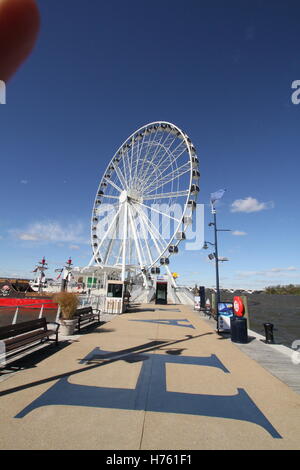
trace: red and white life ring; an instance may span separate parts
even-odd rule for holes
[[[245,310],[243,302],[240,296],[235,296],[233,300],[233,304],[234,312],[236,316],[240,317],[244,316],[244,312]]]

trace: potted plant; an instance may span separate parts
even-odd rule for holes
[[[68,336],[73,334],[74,332],[77,321],[75,315],[78,305],[78,297],[75,293],[67,292],[59,292],[53,296],[53,302],[58,303],[61,309],[60,318],[60,334],[64,336]]]

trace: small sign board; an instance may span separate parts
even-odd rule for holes
[[[201,299],[200,296],[194,296],[194,310],[200,310],[201,303]]]
[[[230,323],[230,319],[233,315],[234,314],[233,307],[233,303],[231,302],[222,302],[218,303],[218,326],[219,330],[226,331],[230,331],[231,328]]]
[[[218,320],[219,330],[225,331],[229,331],[231,330],[230,317],[226,316],[219,315]]]

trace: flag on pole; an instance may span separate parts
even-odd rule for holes
[[[211,193],[211,204],[213,204],[218,200],[222,198],[226,190],[227,189],[223,189],[219,190],[217,192]]]

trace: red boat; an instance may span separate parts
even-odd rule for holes
[[[19,306],[23,308],[40,309],[44,304],[44,308],[51,309],[58,309],[58,304],[53,302],[51,296],[35,292],[30,285],[29,280],[23,279],[0,279],[0,307],[10,307]]]

